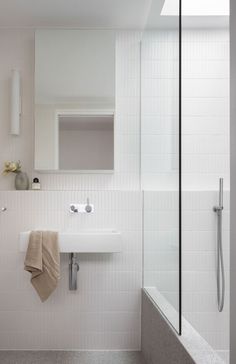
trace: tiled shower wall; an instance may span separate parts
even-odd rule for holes
[[[183,200],[183,312],[185,317],[211,345],[214,349],[218,350],[227,363],[227,352],[229,348],[229,175],[229,83],[229,30],[191,30],[183,28],[183,35],[183,138],[183,189],[192,191],[184,192]],[[226,278],[226,298],[223,312],[219,313],[217,307],[216,274],[216,215],[211,208],[218,203],[219,177],[224,177],[223,243]]]
[[[183,190],[218,190],[218,178],[223,176],[225,184],[225,189],[229,189],[229,30],[191,30],[183,28],[183,42],[182,46],[183,52],[183,82],[182,87],[183,97],[182,101],[183,109],[182,131],[183,131],[182,143],[183,153]]]
[[[182,314],[208,343],[221,354],[227,357],[226,352],[229,348],[229,191],[224,192],[223,229],[223,249],[225,269],[226,288],[225,305],[222,313],[218,313],[217,302],[216,265],[216,239],[217,219],[212,207],[218,203],[218,191],[184,191],[182,197],[183,208],[182,247]],[[178,311],[179,286],[178,211],[176,207],[178,203],[178,192],[160,191],[145,191],[144,196],[144,266],[145,272],[144,287],[155,287],[170,303]],[[168,308],[162,307],[163,312]]]
[[[113,174],[40,174],[33,171],[34,159],[34,30],[17,30],[1,29],[0,34],[1,63],[0,72],[0,164],[1,167],[5,160],[21,160],[24,169],[31,177],[38,176],[41,181],[42,189],[47,190],[137,190],[140,186],[140,159],[139,155],[140,149],[139,143],[140,127],[140,86],[140,32],[129,32],[123,31],[117,32],[116,49],[116,79],[115,142],[115,170]],[[10,108],[10,77],[12,68],[20,69],[22,81],[22,109],[21,132],[20,137],[9,136]],[[4,177],[0,175],[0,190],[9,190],[14,188],[14,176]]]
[[[225,191],[224,196],[223,225],[223,232],[222,236],[226,287],[225,298],[225,304],[223,312],[219,313],[217,303],[216,264],[216,252],[217,242],[216,238],[217,222],[216,215],[213,211],[212,207],[218,203],[218,191],[189,191],[183,193],[183,235],[182,239],[183,259],[183,315],[212,347],[220,353],[223,357],[227,358],[229,347],[229,241],[229,191]]]
[[[229,309],[228,305],[229,267],[229,136],[229,35],[228,30],[195,30],[183,29],[183,61],[182,68],[183,78],[182,82],[183,98],[182,139],[183,225],[183,314],[214,349],[221,351],[222,357],[229,348]],[[143,113],[142,118],[142,142],[144,205],[144,253],[145,286],[157,288],[178,311],[178,193],[173,191],[178,189],[177,171],[175,161],[177,152],[174,135],[178,133],[178,34],[172,31],[148,32],[145,36],[145,47],[142,45],[142,76],[144,83],[142,90]],[[218,179],[223,176],[225,184],[225,207],[223,213],[223,240],[226,275],[226,301],[223,314],[217,312],[216,277],[216,217],[211,207],[218,203]]]
[[[43,191],[14,191],[14,176],[0,176],[0,206],[6,206],[8,210],[0,215],[0,349],[60,349],[93,350],[97,349],[132,350],[140,350],[140,318],[142,250],[141,245],[141,200],[139,170],[139,137],[140,131],[139,100],[140,36],[139,32],[118,32],[116,47],[116,105],[115,128],[115,174],[38,174],[33,171],[34,147],[34,32],[30,30],[1,30],[0,32],[1,65],[0,72],[0,165],[6,160],[21,160],[24,169],[31,177],[39,175]],[[68,232],[86,229],[119,229],[123,239],[123,250],[121,254],[83,254],[79,255],[80,269],[78,276],[78,289],[75,293],[68,290],[68,254],[61,256],[61,278],[58,290],[42,305],[30,283],[30,276],[23,269],[24,254],[19,253],[18,244],[19,232],[34,229],[49,229]],[[10,76],[12,68],[20,68],[22,83],[22,108],[21,133],[19,137],[9,136],[9,104]],[[69,204],[73,202],[84,202],[88,196],[95,207],[94,215],[72,216],[68,211]]]
[[[227,350],[229,350],[229,171],[229,30],[205,30],[193,31],[183,28],[183,189],[195,191],[184,192],[183,209],[183,307],[184,315],[208,342],[215,349],[227,360]],[[223,243],[226,278],[226,298],[223,312],[219,313],[217,307],[216,274],[216,217],[211,208],[218,203],[219,177],[224,177]]]
[[[178,139],[179,109],[178,105],[179,99],[179,82],[178,78],[179,54],[178,30],[161,30],[149,31],[149,30],[144,33],[142,40],[141,57],[141,100],[142,104],[141,109],[141,132],[142,136],[141,143],[141,152],[142,186],[143,190],[168,190],[172,191],[178,189]]]
[[[213,190],[218,188],[218,177],[225,177],[225,187],[229,189],[229,34],[228,30],[190,30],[184,28],[182,38],[182,154],[183,190]],[[173,190],[178,189],[178,154],[179,76],[179,46],[178,31],[158,31],[145,31],[142,41],[142,87],[141,91],[142,105],[142,186],[144,190]]]

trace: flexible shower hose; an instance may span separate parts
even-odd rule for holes
[[[222,238],[222,208],[221,208],[217,210],[217,292],[218,308],[219,312],[222,312],[224,306],[225,288],[225,282],[224,261],[223,257]]]

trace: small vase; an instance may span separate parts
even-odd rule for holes
[[[19,172],[16,174],[15,181],[15,189],[18,190],[28,190],[29,188],[29,180],[27,174],[28,173],[23,172]]]

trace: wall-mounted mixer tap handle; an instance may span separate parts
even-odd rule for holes
[[[85,206],[85,210],[87,213],[91,213],[92,211],[92,206],[90,205],[89,198],[87,198],[87,205]]]

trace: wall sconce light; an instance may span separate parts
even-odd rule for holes
[[[14,69],[12,70],[11,79],[11,117],[10,134],[13,135],[19,135],[20,133],[20,127],[21,107],[21,95],[20,78],[20,74],[19,70]]]

